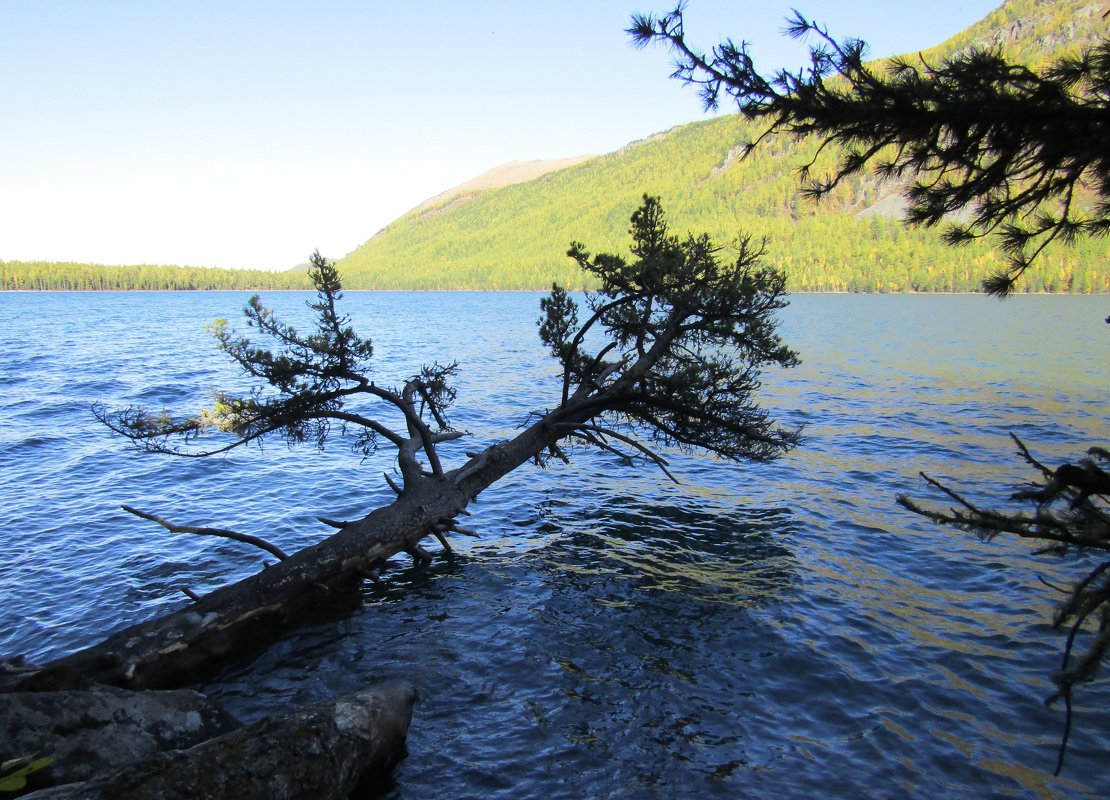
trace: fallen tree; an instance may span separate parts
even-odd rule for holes
[[[516,437],[470,454],[460,466],[447,468],[440,448],[465,436],[448,423],[456,363],[427,365],[397,388],[386,388],[367,377],[374,349],[336,308],[343,294],[335,267],[314,254],[311,276],[317,291],[315,332],[305,335],[280,320],[254,296],[245,310],[247,325],[277,344],[275,350],[256,346],[220,320],[212,327],[220,348],[260,385],[244,397],[220,393],[212,407],[185,419],[140,408],[95,410],[101,421],[146,452],[201,458],[272,437],[323,447],[338,427],[365,456],[387,445],[395,450],[395,474],[385,476],[398,498],[355,522],[320,520],[340,530],[328,538],[289,557],[260,538],[221,529],[179,525],[147,511],[128,509],[169,529],[226,536],[265,547],[278,561],[253,576],[205,595],[181,610],[120,631],[99,644],[32,670],[14,685],[57,688],[84,680],[131,688],[165,688],[192,684],[274,638],[304,612],[351,599],[391,556],[405,551],[418,560],[431,558],[420,543],[431,535],[449,549],[447,535],[468,533],[457,521],[480,492],[526,462],[567,461],[567,444],[577,444],[652,463],[670,476],[665,459],[651,444],[708,452],[728,461],[772,459],[798,443],[799,431],[780,428],[754,400],[764,366],[793,367],[798,358],[778,337],[775,313],[784,306],[784,275],[760,264],[763,244],[741,237],[731,260],[705,235],[681,239],[669,234],[658,199],[648,197],[631,218],[632,260],[612,254],[591,255],[577,242],[568,253],[601,287],[586,297],[587,319],[580,323],[578,302],[557,285],[542,302],[538,333],[562,368],[556,405],[536,413]]]

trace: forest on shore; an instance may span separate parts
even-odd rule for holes
[[[0,289],[23,291],[148,291],[308,289],[311,285],[303,269],[275,272],[263,270],[241,270],[205,267],[162,266],[158,265],[110,266],[69,262],[23,261],[0,261]]]

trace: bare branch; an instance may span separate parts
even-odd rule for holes
[[[434,556],[425,549],[419,545],[414,545],[411,547],[406,549],[406,551],[413,559],[415,564],[424,564],[429,563],[434,560]]]
[[[480,534],[475,531],[459,526],[454,519],[442,521],[437,523],[433,530],[440,533],[449,532],[453,532],[475,538],[480,538]]]
[[[122,509],[136,516],[156,523],[174,533],[186,533],[217,536],[230,539],[255,546],[264,550],[281,560],[285,560],[288,556],[278,547],[258,537],[225,529],[184,525],[178,525],[156,515],[142,511],[127,505],[121,505]]]
[[[187,587],[180,587],[180,590],[194,602],[200,602],[201,598],[196,592]]]
[[[1029,450],[1016,434],[1011,432],[1010,436],[1019,449],[1021,455],[1025,461],[1037,469],[1047,478],[1053,477],[1053,471],[1033,457]]]
[[[403,491],[396,483],[388,473],[383,473],[383,476],[391,489],[399,496],[403,495]]]

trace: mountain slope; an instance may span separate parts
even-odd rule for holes
[[[793,290],[976,291],[981,278],[1004,262],[988,243],[956,250],[943,246],[936,232],[908,230],[898,221],[898,188],[867,177],[853,182],[816,207],[800,198],[794,168],[808,160],[814,146],[778,138],[764,142],[750,157],[740,160],[738,144],[757,136],[760,130],[733,114],[688,124],[528,182],[481,192],[462,204],[446,200],[400,218],[338,263],[346,285],[356,288],[546,289],[553,280],[577,288],[583,279],[564,254],[571,240],[580,240],[599,250],[622,248],[629,215],[645,192],[661,196],[675,231],[707,231],[726,242],[743,232],[770,238],[768,260],[787,271]],[[1100,4],[1084,0],[1012,0],[975,25],[922,55],[931,61],[972,45],[999,46],[1009,57],[1035,63],[1093,42],[1106,30]],[[1110,291],[1106,240],[1048,254],[1023,286],[1031,290]]]
[[[545,174],[568,167],[594,157],[592,154],[559,159],[522,161],[510,161],[493,168],[473,178],[436,195],[421,203],[411,211],[416,212],[432,208],[443,208],[446,200],[453,200],[455,205],[466,202],[481,191],[533,180]]]

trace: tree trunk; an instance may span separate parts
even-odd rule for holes
[[[278,715],[183,750],[158,753],[132,765],[88,781],[46,789],[26,796],[38,800],[90,800],[109,797],[113,800],[221,800],[226,797],[247,800],[345,800],[366,780],[378,776],[402,754],[416,694],[410,685],[392,681],[339,698]]]
[[[549,415],[509,441],[491,446],[459,468],[438,477],[426,477],[410,482],[393,504],[378,509],[316,545],[310,546],[250,577],[214,591],[178,611],[117,631],[100,643],[0,682],[7,691],[79,688],[89,681],[132,689],[174,688],[193,685],[215,674],[228,662],[255,654],[307,612],[357,599],[357,586],[388,558],[403,550],[422,558],[419,543],[424,537],[446,530],[480,492],[557,440],[555,415]]]

